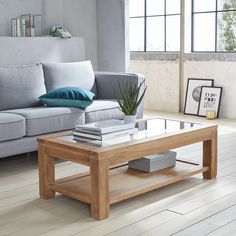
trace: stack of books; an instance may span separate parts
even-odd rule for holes
[[[111,119],[112,120],[108,120],[91,123],[83,125],[76,125],[75,129],[73,133],[74,137],[74,140],[79,141],[94,143],[111,140],[112,139],[124,136],[135,134],[138,130],[139,129],[135,128],[135,123],[127,124],[124,123],[124,121]]]

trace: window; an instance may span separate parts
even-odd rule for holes
[[[158,51],[162,52],[173,51],[179,51],[180,37],[180,0],[130,0],[130,51]]]
[[[236,0],[192,0],[192,52],[236,52]]]
[[[185,0],[185,52],[236,52],[236,0]],[[130,0],[130,51],[149,51],[168,52],[179,51],[180,37],[180,0]]]

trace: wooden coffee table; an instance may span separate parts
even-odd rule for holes
[[[38,138],[39,148],[38,154],[39,168],[40,197],[44,199],[49,199],[55,197],[55,191],[86,203],[90,204],[92,217],[98,220],[104,219],[109,216],[110,204],[118,202],[135,196],[170,184],[203,172],[203,178],[208,179],[212,179],[216,177],[217,173],[217,125],[196,125],[191,123],[158,119],[152,119],[145,122],[145,130],[140,132],[134,137],[126,137],[128,140],[112,140],[102,147],[80,142],[73,141],[73,137],[70,132],[45,138]],[[128,168],[127,161],[137,159],[145,156],[196,143],[203,142],[203,160],[202,164],[191,163],[185,160],[178,160],[176,166],[152,173],[147,173]],[[91,172],[55,180],[55,158],[73,162],[89,166]],[[168,129],[168,122],[172,122],[171,128]],[[160,126],[161,122],[165,125],[164,129]],[[173,124],[178,127],[173,129]],[[156,128],[152,125],[156,122]]]

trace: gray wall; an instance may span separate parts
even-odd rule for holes
[[[128,29],[127,21],[125,20],[128,16],[128,0],[97,0],[97,24],[98,46],[98,69],[105,71],[126,71],[129,58],[128,48],[127,44],[128,40],[125,36]]]
[[[10,36],[11,31],[10,24],[10,19],[22,14],[32,13],[33,14],[41,14],[42,12],[42,5],[40,0],[0,0],[0,36]]]
[[[67,28],[71,32],[73,36],[83,37],[85,40],[85,59],[91,60],[95,69],[97,68],[97,30],[96,7],[96,0],[0,0],[0,36],[10,36],[10,19],[19,15],[28,13],[35,14],[43,14],[45,17],[45,26],[47,30],[51,25],[61,25]]]
[[[45,19],[45,28],[47,33],[49,27],[53,25],[61,25],[67,28],[71,32],[73,36],[79,37],[83,37],[85,42],[85,59],[91,60],[94,68],[95,69],[107,71],[126,71],[129,59],[128,44],[127,46],[128,39],[124,37],[127,36],[128,28],[127,21],[124,20],[128,17],[128,0],[0,0],[0,36],[10,36],[10,19],[23,14],[43,14]]]
[[[13,37],[0,37],[0,50],[1,54],[0,61],[0,66],[4,66],[21,65],[33,64],[41,62],[69,62],[80,61],[84,60],[84,39],[82,38],[74,37],[68,40],[61,40],[60,38],[48,37],[35,37],[31,38],[27,37],[19,37],[21,38]]]

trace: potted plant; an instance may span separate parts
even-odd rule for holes
[[[119,109],[124,113],[124,119],[125,123],[132,123],[136,121],[136,115],[138,106],[139,106],[143,99],[147,89],[146,85],[143,91],[141,90],[144,85],[144,81],[139,85],[135,83],[129,81],[121,82],[119,80],[118,85],[120,96],[118,96],[115,91],[115,95],[120,107]]]

